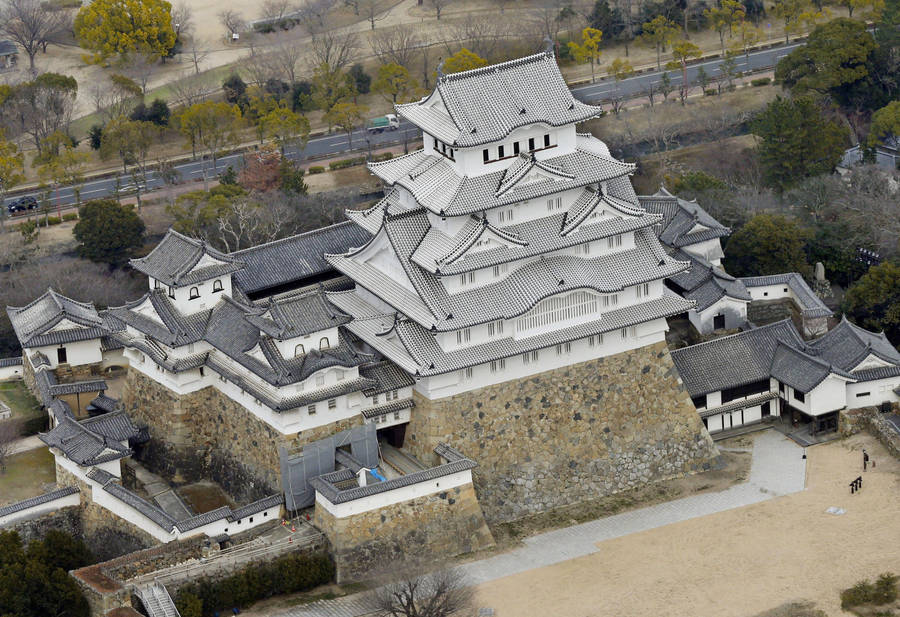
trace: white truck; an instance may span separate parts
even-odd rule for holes
[[[386,130],[397,130],[399,127],[399,120],[395,114],[388,114],[370,120],[367,126],[367,131],[370,133],[381,133]]]

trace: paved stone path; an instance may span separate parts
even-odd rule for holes
[[[524,540],[524,545],[512,551],[460,566],[472,584],[478,584],[597,552],[596,543],[686,520],[760,502],[772,498],[801,491],[805,488],[806,467],[802,448],[775,430],[768,430],[755,436],[749,481],[720,492],[695,495],[537,535]],[[363,593],[347,596],[269,614],[278,617],[360,617],[368,613]]]

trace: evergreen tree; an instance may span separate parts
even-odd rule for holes
[[[80,243],[79,252],[81,256],[94,261],[106,262],[112,265],[122,265],[131,255],[133,250],[142,246],[145,227],[143,222],[130,205],[122,205],[113,199],[88,201],[79,210],[79,221],[73,229],[73,234]]]
[[[810,274],[810,268],[807,262],[804,250],[806,241],[810,236],[810,231],[802,226],[795,220],[782,215],[765,213],[754,216],[742,227],[732,235],[728,242],[725,269],[734,276],[758,276],[775,274],[785,272],[798,272],[806,277]]]

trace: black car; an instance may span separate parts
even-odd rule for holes
[[[9,213],[23,212],[27,210],[37,209],[38,203],[34,196],[25,196],[10,202],[7,207]]]

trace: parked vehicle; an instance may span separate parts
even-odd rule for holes
[[[367,129],[368,133],[381,133],[386,130],[397,130],[399,127],[399,120],[395,114],[388,114],[386,115],[371,119],[368,124]]]
[[[38,202],[34,196],[27,196],[16,199],[7,205],[8,212],[11,214],[18,212],[23,212],[27,210],[32,210],[38,207]]]

